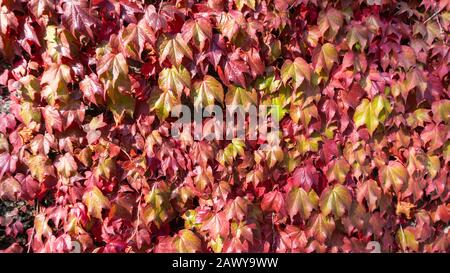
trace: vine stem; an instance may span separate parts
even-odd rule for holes
[[[134,238],[136,238],[135,242],[136,240],[137,242],[138,234],[138,230],[140,223],[140,214],[141,204],[142,196],[139,196],[138,206],[137,211],[137,221],[134,232],[133,233],[127,241],[128,242],[130,241]]]
[[[275,241],[276,237],[275,233],[274,220],[275,214],[276,213],[272,212],[272,251],[275,252]]]
[[[424,24],[431,20],[432,19],[440,13],[443,9],[441,9],[432,14],[429,18],[424,21]]]
[[[28,244],[27,253],[30,253],[32,243],[35,232],[35,223],[33,220],[33,226],[32,233],[29,240]],[[40,211],[39,210],[39,205],[37,199],[36,202],[36,209],[34,214],[35,214],[36,217],[36,212]]]

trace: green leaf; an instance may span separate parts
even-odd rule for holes
[[[36,122],[36,124],[39,124],[41,120],[41,111],[38,110],[37,107],[34,107],[33,103],[25,101],[21,103],[20,108],[20,116],[25,124],[25,125],[29,126],[31,122]]]
[[[100,161],[96,170],[96,174],[99,176],[101,176],[107,179],[111,179],[116,173],[116,162],[113,158],[109,158],[108,156],[108,158],[100,160]]]
[[[380,95],[377,95],[371,102],[367,99],[363,99],[359,106],[356,108],[353,119],[356,127],[360,127],[365,125],[371,136],[378,126],[380,122],[384,121],[387,117],[387,116],[391,111],[391,107],[388,100]]]
[[[238,155],[243,156],[244,154],[245,144],[242,140],[238,139],[233,139],[231,143],[227,145],[223,152],[223,157],[224,161],[231,165]]]
[[[441,100],[434,102],[432,105],[433,118],[436,122],[440,122],[442,121],[446,124],[450,124],[450,100]]]
[[[178,97],[180,97],[185,89],[189,89],[191,86],[191,76],[188,70],[183,66],[181,65],[177,67],[173,66],[170,68],[164,68],[159,74],[158,84],[160,88],[164,91],[169,91],[169,90],[173,91],[177,93]]]
[[[258,90],[264,90],[269,93],[273,93],[277,91],[280,86],[281,82],[280,80],[275,80],[275,76],[273,74],[270,76],[268,76],[264,78],[258,78],[255,85]]]
[[[198,82],[194,83],[194,91],[195,89],[194,98],[194,105],[201,105],[206,106],[214,104],[214,100],[217,100],[221,104],[223,104],[224,96],[224,92],[221,83],[211,76],[206,75],[203,80]]]
[[[417,109],[413,112],[413,113],[409,115],[406,121],[407,121],[408,126],[410,126],[414,128],[418,126],[420,126],[424,127],[424,123],[431,121],[431,119],[429,115],[430,110],[421,108]]]
[[[288,194],[286,201],[287,210],[289,215],[292,219],[295,215],[299,213],[302,219],[306,220],[310,217],[313,206],[307,193],[304,189],[294,186]]]
[[[284,84],[286,84],[288,80],[292,79],[294,82],[294,88],[296,89],[302,84],[305,79],[309,82],[311,81],[311,70],[309,64],[302,58],[298,57],[293,62],[290,60],[286,60],[283,65],[281,69],[281,77]]]
[[[350,208],[352,202],[352,198],[348,189],[340,184],[337,184],[332,187],[328,187],[322,192],[320,200],[320,207],[323,215],[326,216],[332,213],[337,217],[342,217],[346,211]]]

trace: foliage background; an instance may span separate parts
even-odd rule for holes
[[[326,1],[304,0],[114,1],[2,0],[0,18],[0,83],[2,99],[0,120],[0,249],[5,252],[70,252],[75,239],[88,252],[365,252],[368,241],[379,241],[383,252],[445,252],[449,250],[449,139],[450,102],[448,82],[450,5],[448,1],[402,1],[390,0]],[[169,117],[170,109],[179,102],[191,106],[229,103],[278,105],[281,128],[282,145],[265,151],[259,148],[266,141],[195,141],[187,134],[176,140],[169,133],[174,119]]]

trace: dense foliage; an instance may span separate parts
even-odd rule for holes
[[[86,252],[364,252],[369,241],[378,241],[385,252],[449,252],[449,164],[450,156],[449,43],[450,1],[345,0],[339,1],[300,0],[176,0],[171,1],[105,0],[1,0],[0,27],[0,82],[3,112],[0,117],[0,247],[6,252],[70,252],[76,240]],[[177,140],[169,135],[174,119],[169,112],[177,104],[225,105],[238,102],[244,104],[277,105],[281,131],[281,145],[268,149],[259,149],[266,140],[195,140],[187,133]],[[7,107],[3,104],[5,95],[10,97]]]

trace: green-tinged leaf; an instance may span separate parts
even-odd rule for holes
[[[200,252],[202,248],[202,243],[198,236],[190,230],[186,229],[182,229],[184,230],[179,231],[178,235],[175,237],[174,241],[175,249],[180,253],[191,253]]]
[[[350,166],[347,161],[343,158],[342,158],[338,160],[335,160],[331,168],[328,169],[327,173],[327,177],[329,181],[337,181],[342,184],[344,183],[348,172],[349,172],[350,168]]]
[[[194,91],[195,89],[194,98],[194,105],[203,105],[204,107],[209,105],[213,105],[215,100],[222,104],[224,99],[224,92],[221,83],[211,76],[206,75],[203,80],[204,81],[199,81],[194,83]]]
[[[406,188],[408,181],[408,174],[407,170],[404,165],[399,162],[395,161],[390,161],[388,165],[384,166],[381,170],[381,181],[383,185],[384,191],[386,192],[392,187],[396,193],[402,191],[402,189]]]
[[[332,44],[328,43],[324,44],[320,48],[318,47],[313,56],[313,58],[312,62],[316,72],[320,72],[324,69],[328,74],[331,70],[334,64],[338,63],[338,56],[337,52],[335,48]]]
[[[288,213],[291,219],[298,213],[302,218],[302,219],[307,220],[310,216],[313,209],[313,205],[310,200],[309,196],[303,188],[293,187],[287,196],[286,203]]]
[[[182,62],[183,56],[192,60],[193,58],[192,52],[180,33],[174,35],[167,35],[165,34],[161,35],[158,41],[159,57],[160,64],[168,57],[173,66],[174,65],[180,65]]]
[[[150,109],[151,111],[155,111],[156,114],[160,120],[164,120],[169,116],[170,112],[174,106],[179,104],[179,101],[176,95],[171,90],[163,91],[159,89],[156,89],[152,94],[149,101]]]
[[[47,176],[55,174],[53,172],[53,166],[52,166],[50,161],[47,157],[47,156],[40,154],[36,155],[34,155],[29,157],[27,164],[32,176],[36,179],[41,182],[42,182]]]
[[[294,61],[288,60],[285,61],[281,69],[281,78],[284,84],[286,84],[288,80],[292,79],[294,83],[294,88],[296,89],[302,84],[304,80],[311,81],[311,69],[308,63],[302,58],[298,57]]]
[[[102,219],[102,209],[107,209],[110,207],[110,203],[108,198],[104,196],[100,189],[95,186],[94,186],[83,194],[83,203],[87,206],[88,212],[90,216],[98,219]]]
[[[129,91],[129,85],[130,87],[128,76],[129,71],[127,61],[122,53],[116,53],[108,52],[100,57],[97,66],[97,71],[98,77],[102,79],[106,82],[111,81],[113,89],[120,89],[120,91]]]
[[[52,64],[45,70],[42,76],[41,81],[41,85],[44,85],[42,92],[43,97],[45,98],[50,105],[55,105],[58,100],[64,103],[69,100],[69,91],[67,86],[72,80],[70,72],[70,67],[64,64]]]
[[[205,44],[207,40],[211,41],[212,37],[212,28],[211,23],[206,19],[201,17],[194,20],[190,20],[184,23],[182,30],[183,36],[184,41],[192,41],[198,50],[203,51]]]
[[[235,3],[237,8],[241,11],[242,10],[244,6],[246,6],[251,9],[254,10],[255,10],[256,2],[256,0],[234,0]]]
[[[257,100],[257,96],[256,92],[250,92],[241,87],[231,86],[230,86],[228,91],[227,92],[225,97],[225,101],[227,105],[240,105],[244,107],[246,110],[249,105],[256,105]]]
[[[410,250],[414,251],[418,251],[419,247],[419,245],[416,239],[414,234],[410,229],[409,227],[405,229],[404,230],[401,226],[400,228],[397,232],[396,237],[396,241],[403,251],[407,251]]]
[[[175,92],[179,98],[183,93],[183,92],[189,95],[188,91],[191,86],[191,77],[189,71],[185,67],[181,65],[177,67],[173,66],[170,68],[166,68],[161,71],[159,75],[158,84],[160,88],[164,91],[170,91]]]
[[[319,213],[319,214],[314,215],[316,216],[310,218],[308,226],[307,232],[312,236],[318,241],[323,243],[324,242],[331,237],[332,234],[335,229],[335,223],[332,217],[324,215]]]
[[[133,116],[136,102],[134,97],[130,94],[120,92],[115,89],[107,89],[107,104],[108,108],[113,114],[116,124],[119,124],[127,114],[131,117]]]
[[[431,121],[431,119],[429,115],[430,110],[421,108],[417,109],[413,112],[413,113],[408,116],[407,121],[408,126],[410,126],[414,128],[418,126],[424,126],[424,123]]]
[[[342,26],[344,21],[344,18],[342,12],[336,9],[332,8],[328,8],[325,12],[321,12],[319,15],[318,22],[319,29],[321,34],[328,38],[328,39],[333,40]]]
[[[371,135],[377,128],[380,122],[383,122],[387,117],[387,116],[391,111],[391,107],[389,103],[386,98],[385,98],[378,94],[371,102],[367,99],[363,99],[359,106],[356,109],[353,117],[356,127],[360,127],[365,125]]]
[[[431,178],[435,178],[441,168],[440,161],[439,157],[435,155],[431,156],[427,156],[426,168],[427,168],[429,175],[430,173]]]
[[[340,218],[344,215],[345,211],[348,211],[350,207],[352,202],[352,198],[349,190],[345,187],[339,184],[335,185],[327,188],[322,192],[320,200],[320,207],[323,215],[326,216],[332,213],[336,217]]]

